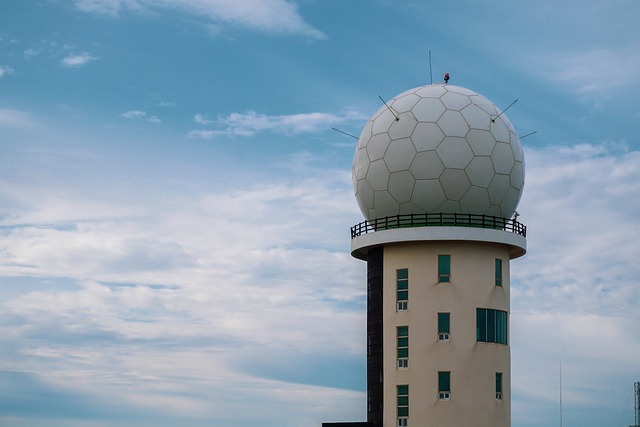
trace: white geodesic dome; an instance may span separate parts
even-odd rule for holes
[[[367,220],[400,214],[445,213],[460,213],[483,214],[512,218],[522,194],[525,171],[522,145],[509,120],[491,101],[468,89],[457,86],[438,84],[414,88],[391,99],[376,112],[364,127],[359,139],[353,163],[352,176],[356,199],[363,214]]]

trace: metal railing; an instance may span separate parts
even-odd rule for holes
[[[361,235],[384,230],[403,228],[448,226],[482,228],[508,231],[526,237],[526,226],[516,220],[481,214],[443,213],[424,213],[420,214],[407,214],[383,217],[364,221],[351,227],[351,237],[352,239]]]

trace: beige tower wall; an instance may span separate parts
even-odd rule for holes
[[[510,312],[509,245],[497,243],[465,241],[420,241],[384,245],[383,314],[384,364],[384,427],[393,427],[397,425],[396,385],[409,385],[409,426],[429,427],[434,426],[460,427],[477,426],[509,427],[511,410],[510,347],[503,344],[476,342],[476,308],[488,308]],[[396,312],[396,269],[409,269],[409,288],[408,311]],[[409,364],[407,369],[397,367],[396,338],[397,326],[409,326]],[[451,400],[438,400],[438,371],[451,371]],[[437,312],[450,312],[450,341],[438,341]],[[451,255],[451,278],[449,283],[438,283],[438,255]],[[502,400],[497,400],[495,393],[495,372],[503,373]],[[502,286],[495,286],[495,258],[502,259]]]

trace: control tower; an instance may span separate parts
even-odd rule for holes
[[[351,252],[354,257],[367,262],[367,425],[379,427],[428,426],[466,427],[471,426],[509,427],[511,423],[510,351],[510,261],[526,253],[526,227],[517,220],[516,209],[524,187],[524,158],[520,140],[506,116],[489,100],[469,89],[445,84],[433,84],[409,90],[386,102],[370,119],[360,135],[353,163],[353,182],[356,198],[365,220],[351,228]]]

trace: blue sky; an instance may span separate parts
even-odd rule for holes
[[[512,346],[513,427],[559,425],[559,369],[562,362],[564,426],[626,426],[633,423],[632,384],[640,379],[640,117],[640,4],[637,0],[505,2],[491,0],[443,2],[356,0],[4,0],[0,6],[0,424],[7,427],[34,426],[318,426],[325,420],[365,420],[365,265],[349,256],[349,227],[362,220],[353,195],[350,172],[356,140],[331,130],[332,126],[356,135],[383,99],[430,82],[428,52],[432,53],[434,81],[449,71],[453,83],[473,89],[503,108],[518,99],[507,114],[520,135],[538,131],[523,141],[527,165],[526,186],[518,211],[528,228],[528,255],[512,263]]]

